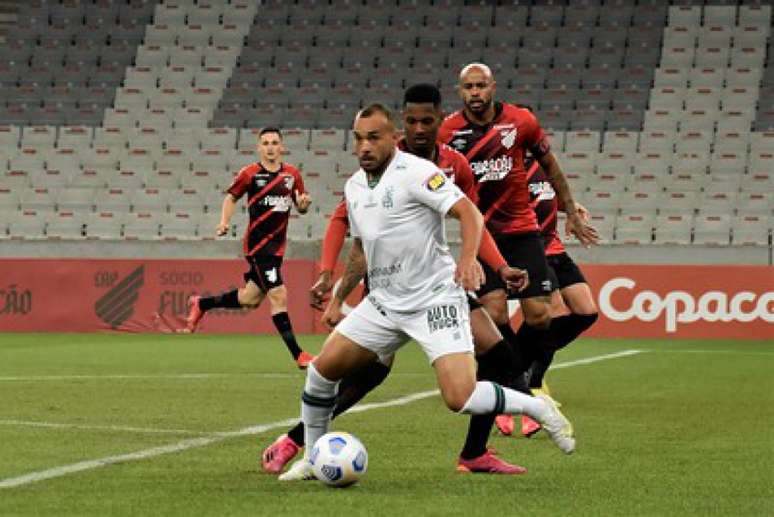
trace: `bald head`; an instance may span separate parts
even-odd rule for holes
[[[481,73],[493,82],[494,78],[490,68],[486,64],[474,62],[467,65],[460,71],[459,78],[461,83],[469,73],[473,71],[477,71]]]
[[[496,89],[496,83],[494,79],[490,68],[486,65],[482,63],[471,63],[464,67],[460,73],[458,90],[461,98],[465,106],[465,110],[468,116],[475,121],[483,123],[487,122],[493,117],[494,113],[493,100]]]

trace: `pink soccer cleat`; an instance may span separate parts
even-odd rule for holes
[[[514,475],[525,474],[527,469],[518,465],[510,464],[499,458],[490,450],[488,449],[484,454],[476,458],[468,460],[461,458],[458,459],[456,470],[463,473],[486,473],[495,474]]]
[[[542,429],[542,426],[536,421],[526,415],[522,415],[521,422],[521,432],[523,436],[528,438],[531,437]]]
[[[296,363],[299,369],[303,370],[307,369],[308,366],[316,357],[306,351],[302,351],[296,360]]]
[[[287,463],[291,461],[300,451],[301,447],[294,442],[287,434],[283,434],[273,443],[262,452],[262,467],[264,471],[274,474],[279,474]]]
[[[497,416],[495,420],[495,424],[499,430],[503,435],[508,436],[512,435],[515,428],[513,416],[509,414],[502,414]]]
[[[199,304],[201,296],[190,296],[188,300],[189,311],[186,322],[186,328],[188,332],[193,333],[196,331],[199,322],[204,314]]]

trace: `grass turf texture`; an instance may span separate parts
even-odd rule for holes
[[[282,484],[259,470],[259,452],[285,429],[285,425],[256,436],[229,437],[199,448],[97,468],[12,488],[0,488],[0,514],[115,515],[343,515],[476,515],[480,514],[569,515],[765,515],[774,507],[774,375],[774,347],[771,342],[580,341],[556,356],[559,363],[631,349],[643,350],[641,354],[555,370],[548,375],[553,392],[576,427],[579,451],[567,458],[551,445],[543,433],[530,440],[492,435],[490,442],[504,458],[530,468],[526,476],[508,477],[458,474],[453,470],[469,419],[449,413],[437,396],[402,405],[342,416],[332,428],[353,432],[362,439],[370,454],[369,472],[362,483],[346,490],[329,489],[316,482]],[[0,334],[0,480],[87,460],[127,453],[298,416],[303,374],[296,370],[279,338],[272,336],[64,335]],[[399,353],[393,375],[365,401],[379,402],[435,388],[434,376],[419,348],[410,344]],[[33,427],[10,421],[76,424],[78,428]],[[302,347],[318,351],[320,336],[301,336]]]

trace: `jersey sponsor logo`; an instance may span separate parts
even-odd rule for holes
[[[501,142],[506,149],[510,149],[515,143],[517,136],[518,132],[516,128],[508,130],[500,130]]]
[[[477,177],[479,182],[486,181],[494,181],[503,179],[510,171],[513,165],[513,159],[509,156],[503,156],[488,160],[471,162],[470,164],[474,174]]]
[[[538,182],[530,183],[528,187],[529,188],[530,196],[537,201],[550,200],[554,199],[556,195],[550,183],[551,182]]]
[[[618,277],[610,280],[601,288],[599,295],[599,306],[606,317],[617,322],[623,322],[635,319],[645,322],[653,322],[665,313],[665,330],[669,333],[675,333],[679,324],[693,323],[702,320],[708,322],[730,322],[735,321],[746,323],[759,319],[769,323],[774,323],[774,314],[769,308],[774,301],[774,291],[769,291],[759,295],[750,291],[740,291],[732,296],[728,293],[716,290],[704,292],[697,300],[691,293],[679,290],[670,291],[663,297],[651,290],[644,290],[636,293],[629,308],[618,308],[613,306],[612,299],[617,290],[633,291],[636,286],[636,281],[625,277]]]
[[[444,185],[446,181],[446,177],[441,173],[436,173],[427,180],[426,185],[428,189],[432,191],[436,191],[440,189]]]
[[[290,211],[291,201],[289,196],[285,195],[286,196],[266,196],[262,199],[260,203],[261,205],[273,207],[271,211],[278,212],[285,212]]]
[[[440,306],[432,307],[427,312],[427,317],[428,329],[430,333],[449,328],[456,329],[460,327],[459,316],[459,312],[457,307],[453,305],[442,305]]]
[[[256,177],[255,178],[255,182],[256,186],[260,188],[265,186],[267,184],[267,180]]]

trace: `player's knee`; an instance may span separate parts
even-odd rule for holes
[[[525,322],[531,327],[544,330],[550,326],[551,318],[549,307],[546,304],[546,307],[531,311],[525,314]]]
[[[490,298],[488,297],[481,300],[482,304],[489,315],[496,325],[500,326],[508,323],[509,321],[507,305],[507,300],[504,295],[501,297],[494,297]]]
[[[253,292],[250,290],[244,288],[238,289],[238,298],[239,304],[243,307],[252,309],[257,307],[260,303],[261,299],[261,294]]]
[[[473,392],[473,387],[468,388],[462,387],[458,387],[457,389],[449,390],[445,390],[443,393],[443,399],[448,409],[454,412],[461,412],[465,407]]]
[[[285,308],[287,304],[287,295],[284,286],[269,290],[267,296],[272,306],[276,308]]]

